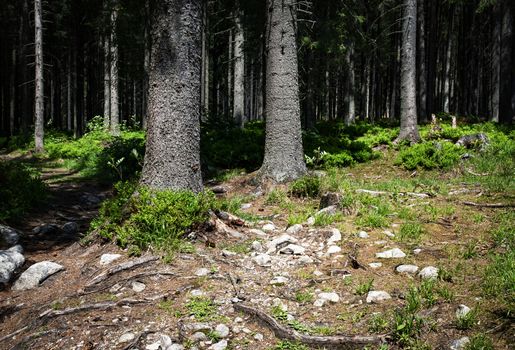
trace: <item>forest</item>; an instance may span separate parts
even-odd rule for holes
[[[202,350],[415,349],[489,350],[515,348],[515,61],[514,0],[4,0],[0,2],[0,326],[0,349],[33,349]]]

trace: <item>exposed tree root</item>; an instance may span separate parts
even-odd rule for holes
[[[155,256],[147,256],[119,264],[98,275],[88,282],[85,287],[86,290],[104,281],[114,275],[121,272],[135,268],[148,263],[158,260],[159,258]]]
[[[65,329],[66,328],[63,328],[59,329],[55,329],[44,331],[34,333],[24,337],[21,341],[11,348],[11,350],[20,349],[24,349],[28,348],[28,343],[39,338],[46,336],[53,333],[57,333]]]
[[[408,192],[399,192],[398,195],[403,196],[408,196],[418,198],[429,198],[434,196],[428,193]],[[376,191],[364,189],[357,189],[356,192],[359,193],[363,193],[368,194],[372,196],[388,195],[392,195],[394,194],[390,192],[380,191]]]
[[[301,334],[294,330],[286,327],[269,315],[259,310],[241,303],[237,303],[233,305],[235,310],[239,311],[257,318],[262,323],[271,329],[278,338],[289,340],[297,341],[304,344],[312,346],[325,347],[329,349],[362,349],[364,346],[374,344],[383,344],[387,342],[388,337],[387,335],[365,336],[347,336],[343,335],[329,336],[313,336]]]
[[[169,271],[158,271],[154,272],[149,272],[139,273],[129,277],[125,279],[123,279],[123,283],[124,285],[131,281],[148,277],[157,276],[175,276],[177,275],[173,272]],[[97,288],[89,287],[87,291],[79,294],[82,295],[86,295],[95,293],[100,292],[112,287],[113,285],[111,284],[107,285],[103,285],[101,282],[100,284]],[[116,283],[120,283],[119,279]]]
[[[494,208],[504,208],[515,207],[515,203],[478,203],[465,201],[465,202],[462,203],[467,206],[479,207]]]

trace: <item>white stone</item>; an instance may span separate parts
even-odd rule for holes
[[[425,267],[419,272],[418,276],[422,279],[425,279],[434,280],[438,278],[438,272],[439,272],[438,268],[431,266],[427,266],[429,267]]]
[[[304,227],[300,224],[296,224],[294,225],[289,227],[286,231],[288,234],[293,235],[294,235],[300,232],[303,228]]]
[[[240,208],[243,210],[246,210],[252,207],[252,203],[243,203]]]
[[[360,231],[359,233],[358,231],[358,236],[359,238],[363,238],[364,239],[369,238],[369,237],[368,233],[364,231]]]
[[[330,255],[335,254],[341,252],[341,248],[339,246],[333,245],[331,247],[330,245],[326,253],[328,255]]]
[[[267,243],[267,248],[269,252],[274,251],[276,250],[278,246],[281,246],[289,244],[294,244],[298,242],[299,241],[295,238],[287,234],[283,234],[275,238],[271,241]]]
[[[378,262],[375,262],[367,264],[372,268],[375,269],[382,267],[382,263]]]
[[[259,254],[253,258],[253,260],[257,265],[262,266],[266,266],[271,262],[271,258],[270,255],[266,254]]]
[[[257,241],[253,241],[251,245],[252,250],[258,252],[259,252],[263,250],[263,246],[262,246],[261,242]]]
[[[318,294],[318,298],[324,300],[334,303],[340,302],[339,301],[340,299],[337,293],[333,292],[324,292]]]
[[[215,327],[215,331],[218,336],[222,338],[224,338],[228,337],[230,331],[228,327],[224,324],[219,324]]]
[[[266,236],[266,233],[261,230],[257,229],[249,229],[249,233],[259,236]]]
[[[191,291],[190,294],[193,297],[199,297],[204,295],[205,293],[202,291],[198,289],[195,289]]]
[[[201,277],[202,277],[206,276],[210,274],[210,270],[206,268],[200,268],[196,270],[195,275]]]
[[[462,350],[466,348],[466,346],[470,341],[471,340],[467,337],[462,337],[462,338],[452,341],[450,346],[450,350]]]
[[[213,350],[225,350],[227,348],[228,344],[227,340],[224,339],[210,346],[208,349]]]
[[[16,270],[23,266],[25,259],[22,253],[23,251],[22,247],[19,244],[6,250],[0,251],[0,284],[7,284],[10,280],[15,270]]]
[[[307,225],[312,226],[315,224],[315,218],[312,216],[310,216],[307,220],[307,222],[306,220]]]
[[[137,281],[133,281],[131,287],[134,291],[138,293],[144,291],[146,287],[147,286],[143,283]]]
[[[303,256],[299,258],[298,262],[301,264],[305,265],[312,264],[314,261],[311,257],[307,256]]]
[[[3,242],[7,247],[11,247],[17,244],[19,240],[19,233],[14,229],[10,227],[3,225],[0,224],[0,246]]]
[[[263,334],[259,333],[257,333],[254,335],[254,339],[259,342],[263,341],[264,339],[264,338]]]
[[[42,282],[50,276],[60,271],[65,270],[63,266],[53,262],[47,261],[43,261],[35,264],[31,266],[25,271],[21,275],[18,279],[13,285],[12,290],[24,290],[31,289],[36,287]]]
[[[391,299],[391,298],[390,294],[384,291],[370,291],[367,295],[366,302],[369,303],[379,303],[383,301]]]
[[[184,346],[180,344],[173,344],[170,346],[162,349],[171,350],[184,350]],[[189,349],[193,350],[195,348],[193,347]]]
[[[413,253],[417,255],[421,253],[422,251],[422,249],[418,248],[417,248],[413,250]]]
[[[395,233],[394,235],[390,230],[384,230],[383,233],[387,236],[391,238],[394,238],[395,237]]]
[[[313,271],[313,275],[317,276],[318,277],[323,276],[324,274],[324,273],[318,270],[314,270],[316,271]]]
[[[456,312],[456,317],[459,319],[466,317],[471,311],[471,309],[467,306],[463,304],[460,304],[457,309]]]
[[[419,266],[406,264],[407,265],[400,265],[396,267],[396,271],[399,273],[403,273],[414,274],[418,271],[418,267]]]
[[[377,253],[376,252],[376,257],[379,258],[386,258],[384,259],[393,258],[403,258],[407,255],[398,248],[394,248],[383,252]]]
[[[135,334],[133,333],[126,333],[122,335],[121,335],[118,340],[118,343],[124,343],[129,342],[135,339]]]
[[[336,205],[332,205],[318,211],[315,215],[316,216],[323,214],[331,216],[335,215],[337,213],[337,209],[338,209]]]
[[[122,256],[119,254],[115,254],[105,253],[107,254],[103,254],[100,258],[100,264],[102,265],[106,265],[111,263],[116,260],[120,258]]]
[[[379,241],[374,241],[374,244],[379,245],[385,245],[389,242],[385,240],[377,240]]]
[[[283,276],[275,276],[270,282],[269,284],[274,285],[283,285],[287,283],[288,282],[288,278]]]
[[[325,304],[325,300],[323,299],[319,299],[315,300],[315,301],[313,305],[316,307],[321,307]]]
[[[340,230],[339,230],[335,228],[331,229],[332,236],[328,239],[328,245],[331,245],[337,242],[341,241],[342,237]]]
[[[284,254],[296,255],[300,255],[304,254],[305,250],[305,248],[299,245],[293,244],[289,244],[289,245],[279,250],[279,253]]]
[[[229,257],[237,255],[237,253],[227,250],[222,250],[221,255],[225,257]]]
[[[270,224],[265,224],[262,228],[263,231],[266,232],[271,232],[276,230],[276,228],[274,224],[268,223]]]

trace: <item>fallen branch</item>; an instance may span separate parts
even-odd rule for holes
[[[66,328],[62,329],[55,329],[44,331],[37,332],[29,335],[25,337],[18,343],[13,347],[12,346],[11,350],[16,349],[23,349],[27,348],[28,343],[39,338],[46,336],[52,333],[57,333],[66,329]]]
[[[13,337],[29,328],[27,327],[29,326],[25,326],[15,331],[0,338],[0,342],[2,342]]]
[[[362,349],[364,346],[372,344],[382,344],[386,343],[388,337],[387,335],[365,336],[347,336],[343,335],[329,336],[314,336],[301,334],[293,329],[286,327],[269,315],[259,310],[241,303],[233,304],[235,310],[255,317],[272,330],[277,337],[283,339],[297,341],[307,345],[322,347],[328,347],[334,349]]]
[[[500,208],[515,207],[515,203],[478,203],[465,201],[465,202],[462,203],[467,206],[479,207],[494,208]]]
[[[88,282],[85,288],[89,288],[100,283],[101,282],[107,279],[113,275],[124,271],[129,270],[154,261],[158,260],[159,258],[155,256],[147,256],[134,260],[128,261],[113,267],[102,273],[93,278],[90,282]]]
[[[175,276],[177,275],[173,272],[165,271],[158,271],[154,272],[147,272],[136,274],[127,278],[123,280],[123,285],[125,285],[131,281],[148,277],[157,276]],[[113,287],[114,286],[110,284],[108,285],[102,285],[98,287],[93,289],[92,286],[88,288],[88,291],[83,291],[85,292],[80,293],[80,295],[86,295],[103,291],[109,288]],[[119,280],[115,283],[119,283],[120,281]]]
[[[372,196],[391,195],[394,193],[382,191],[377,191],[362,189],[357,189],[356,192],[359,193],[363,193],[368,194]],[[399,192],[398,194],[401,196],[409,196],[419,198],[428,198],[433,196],[427,193],[409,192]]]

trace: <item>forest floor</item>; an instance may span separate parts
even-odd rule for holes
[[[171,262],[159,259],[148,252],[139,257],[131,257],[115,245],[96,242],[85,245],[81,240],[104,198],[110,195],[109,190],[59,167],[42,167],[42,173],[51,190],[46,205],[33,212],[15,228],[21,232],[27,267],[38,261],[54,261],[66,269],[52,276],[35,289],[24,291],[0,290],[0,349],[157,349],[176,342],[190,348],[224,349],[226,339],[228,349],[306,349],[299,343],[281,341],[274,333],[286,329],[290,335],[309,334],[308,340],[322,344],[339,335],[387,335],[386,340],[397,339],[388,346],[375,345],[368,348],[395,349],[403,345],[415,349],[449,349],[454,340],[483,334],[493,340],[495,349],[513,349],[515,345],[515,325],[512,318],[502,313],[499,299],[484,293],[484,268],[490,263],[495,244],[491,233],[514,208],[480,206],[484,203],[513,203],[513,194],[494,194],[479,183],[463,183],[456,181],[457,174],[432,172],[424,175],[406,171],[392,165],[389,154],[379,159],[334,173],[320,174],[344,195],[350,191],[361,194],[348,197],[359,202],[362,209],[337,210],[336,214],[319,214],[308,220],[319,208],[319,199],[289,197],[285,185],[263,188],[252,185],[248,175],[238,175],[220,184],[227,191],[224,196],[243,205],[238,212],[247,222],[232,227],[242,237],[216,236],[198,232],[193,251],[177,253]],[[79,231],[75,236],[65,235],[58,229],[34,233],[33,229],[45,224],[61,226],[67,222],[79,223]],[[398,247],[406,255],[400,258],[378,258],[376,254]],[[418,274],[425,266],[439,269],[437,279],[422,279]],[[391,298],[371,302],[371,291],[385,291]],[[107,253],[121,255],[116,260],[103,265],[100,258]],[[472,310],[462,319],[455,315],[460,304]],[[397,272],[397,266],[417,265],[417,272]],[[264,315],[253,310],[270,315],[277,323],[263,322]],[[361,189],[385,192],[364,195]],[[241,309],[235,305],[247,305],[250,309]],[[409,195],[410,190],[424,196]]]

